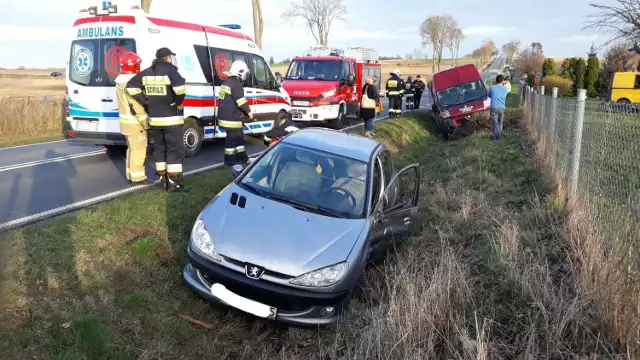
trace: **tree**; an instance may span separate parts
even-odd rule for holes
[[[596,10],[595,14],[589,16],[590,19],[587,24],[583,29],[588,29],[607,30],[611,35],[609,39],[603,44],[603,46],[622,41],[634,41],[640,37],[640,1],[636,0],[609,0],[606,4],[602,3],[590,3],[589,5]]]
[[[292,21],[300,17],[305,20],[310,31],[315,40],[318,45],[327,46],[330,30],[333,23],[337,20],[345,20],[348,13],[344,0],[302,0],[301,4],[292,2],[289,9],[282,14],[282,18],[287,21]]]
[[[538,51],[531,48],[529,48],[520,52],[515,60],[514,59],[514,64],[517,69],[519,73],[526,74],[534,75],[538,73],[542,72],[542,67],[545,60],[544,55]]]
[[[586,65],[585,60],[582,58],[578,58],[576,65],[576,70],[574,82],[574,86],[576,91],[576,95],[578,89],[585,89],[585,83]]]
[[[152,0],[141,0],[141,6],[142,10],[146,13],[149,13],[150,9],[150,7]]]
[[[542,77],[551,76],[556,75],[556,63],[554,59],[550,58],[546,58],[543,63],[542,68]]]
[[[541,44],[542,43],[536,42],[532,42],[532,43],[530,46],[531,50],[535,52],[538,52],[542,54],[545,52],[543,52],[543,48]]]
[[[476,58],[483,62],[487,62],[496,51],[496,47],[494,42],[492,40],[486,39],[479,48],[473,51],[471,55]]]
[[[419,34],[421,37],[423,46],[430,45],[432,46],[432,56],[433,60],[432,67],[432,71],[435,72],[437,67],[439,71],[442,58],[443,49],[444,49],[448,34],[455,28],[458,27],[457,21],[450,15],[433,15],[424,20],[419,29]]]
[[[275,64],[275,61],[273,56],[271,56],[269,60],[269,64],[271,65]]]
[[[408,53],[405,55],[405,59],[411,60],[412,58],[413,60],[413,55],[412,53]]]
[[[508,63],[512,63],[514,59],[514,55],[518,53],[520,46],[520,41],[516,40],[511,40],[503,45],[502,48],[502,52],[507,55],[507,61]]]
[[[451,54],[452,62],[457,59],[460,44],[464,37],[464,35],[461,28],[457,27],[454,27],[446,34],[445,43],[446,46],[449,50]]]
[[[623,43],[623,44],[616,45],[609,48],[605,54],[605,60],[603,64],[605,70],[609,73],[617,72],[630,71],[633,67],[631,63],[633,56],[628,50],[629,46]]]
[[[585,80],[587,92],[587,96],[592,97],[598,97],[598,81],[600,72],[600,68],[599,61],[597,56],[597,52],[593,44],[588,54],[586,74]]]
[[[264,26],[260,0],[252,0],[253,19],[254,31],[254,36],[256,44],[259,48],[262,48],[262,38]]]

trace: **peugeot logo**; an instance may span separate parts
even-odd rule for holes
[[[310,95],[310,92],[308,91],[294,91],[294,94],[297,95]]]
[[[462,108],[459,110],[462,112],[468,112],[472,110],[473,108],[473,106],[466,106]]]
[[[265,271],[265,269],[261,267],[251,264],[246,263],[248,264],[245,264],[245,272],[246,276],[252,279],[256,279],[256,280],[260,279],[263,275]]]

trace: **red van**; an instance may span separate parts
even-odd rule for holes
[[[432,107],[438,125],[445,139],[449,139],[456,130],[466,125],[478,116],[489,116],[490,101],[487,89],[478,69],[471,63],[434,73],[430,86],[433,102]]]

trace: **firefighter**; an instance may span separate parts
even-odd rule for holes
[[[157,50],[155,58],[151,66],[133,77],[128,84],[128,91],[138,101],[147,105],[150,129],[154,145],[154,158],[156,173],[164,181],[166,191],[185,192],[190,190],[183,185],[183,163],[185,156],[185,149],[183,141],[184,128],[183,103],[186,92],[185,81],[174,64],[174,53],[169,49],[165,47]]]
[[[244,91],[243,84],[249,74],[249,69],[247,65],[244,61],[238,60],[233,62],[228,72],[229,77],[225,80],[220,88],[220,105],[218,111],[218,125],[225,130],[226,134],[224,153],[224,164],[231,165],[248,162],[248,158],[244,144],[243,123],[246,117],[253,120],[253,114],[244,95]]]
[[[386,94],[389,100],[389,117],[395,117],[402,115],[402,96],[404,92],[404,81],[400,78],[401,74],[399,70],[397,69],[390,73],[391,77],[387,80],[386,87]]]
[[[420,75],[417,75],[415,80],[414,81],[414,106],[415,110],[420,108],[420,103],[423,93],[424,89],[425,91],[426,86],[424,82],[421,78]]]
[[[148,179],[145,172],[145,165],[146,153],[148,142],[147,136],[148,120],[147,114],[143,106],[130,95],[127,91],[127,82],[140,72],[141,57],[134,53],[130,52],[123,55],[120,62],[120,73],[116,79],[116,91],[121,133],[126,137],[127,144],[126,163],[126,177],[129,182],[134,185],[143,184],[152,184],[153,182]]]
[[[405,105],[406,110],[410,110],[414,109],[414,98],[415,90],[413,81],[412,76],[408,76],[407,80],[404,87],[405,91],[404,94],[406,101],[406,107]]]

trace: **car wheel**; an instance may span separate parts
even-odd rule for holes
[[[344,105],[340,106],[339,114],[337,118],[332,120],[331,122],[331,126],[335,129],[341,129],[344,125],[345,113],[344,108],[345,110]]]
[[[632,103],[627,99],[620,99],[616,102],[619,103],[617,104],[628,105]]]
[[[203,143],[204,137],[203,129],[198,125],[194,119],[189,119],[185,122],[183,138],[183,142],[185,147],[185,153],[186,157],[191,157],[195,156],[199,153]]]

